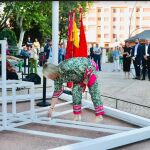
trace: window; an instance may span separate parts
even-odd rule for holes
[[[114,13],[116,13],[116,9],[114,7],[113,12]]]
[[[97,12],[101,12],[101,9],[99,8],[98,7]]]
[[[113,25],[113,29],[116,29],[116,27],[117,26]]]
[[[109,38],[109,34],[104,34],[104,38]]]
[[[137,25],[136,24],[136,28],[139,28],[141,26]]]
[[[113,21],[116,21],[116,17],[113,17]]]
[[[107,43],[106,42],[105,47],[109,47],[109,44]]]
[[[124,20],[123,16],[122,18],[121,16],[120,21],[123,22]]]
[[[143,12],[150,12],[150,8],[143,8]]]
[[[104,21],[108,21],[109,20],[108,17],[104,17]]]
[[[116,38],[118,36],[115,34],[113,34],[113,38]]]
[[[102,20],[100,19],[102,18],[98,17],[98,21]]]
[[[97,30],[100,30],[101,26],[99,26],[98,25]]]
[[[100,38],[101,38],[101,34],[98,34],[97,37]]]
[[[146,16],[142,18],[144,19],[142,20],[150,20],[150,16]]]
[[[136,8],[136,12],[140,12],[140,8]]]
[[[136,17],[137,20],[141,19],[139,18],[141,17]]]

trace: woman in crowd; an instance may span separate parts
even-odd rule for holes
[[[117,46],[115,47],[114,48],[112,54],[114,65],[114,67],[113,71],[120,71],[120,62],[119,64],[120,51],[118,46]]]
[[[131,60],[131,47],[129,47],[129,43],[127,42],[125,42],[125,46],[121,48],[123,48],[123,70],[125,74],[125,78],[128,78],[129,80],[130,76],[130,72]]]

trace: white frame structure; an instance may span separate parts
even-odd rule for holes
[[[75,150],[80,148],[88,150],[98,150],[99,148],[104,149],[110,149],[116,147],[121,146],[150,138],[150,120],[142,117],[108,107],[104,106],[105,111],[106,115],[122,120],[141,127],[142,128],[135,128],[123,127],[111,125],[98,124],[81,122],[71,121],[67,120],[57,119],[57,116],[63,115],[72,112],[72,109],[59,113],[56,112],[53,116],[54,119],[47,118],[42,116],[47,113],[48,107],[35,109],[34,104],[34,84],[30,82],[18,81],[6,81],[6,54],[5,49],[6,41],[2,40],[0,43],[2,46],[2,80],[1,84],[2,88],[2,111],[0,114],[0,131],[5,130],[18,132],[49,137],[60,138],[68,140],[73,140],[78,142],[76,144],[72,144],[65,146],[54,148],[54,150],[71,150],[69,149]],[[40,131],[24,129],[19,128],[22,125],[28,124],[31,123],[38,123],[48,125],[52,125],[71,128],[75,128],[85,130],[105,132],[112,133],[112,135],[107,136],[94,139],[82,137],[72,136],[67,135],[63,134],[49,133]],[[21,98],[30,100],[30,110],[22,112],[16,112],[17,106],[17,101]],[[63,94],[59,97],[67,102],[61,103],[55,106],[58,107],[64,106],[72,103],[72,96],[65,94]],[[23,87],[25,86],[31,89],[30,93],[25,95],[16,95],[16,87]],[[82,109],[87,108],[94,110],[93,104],[89,101],[83,99],[83,105]],[[12,102],[12,113],[7,113],[7,106],[8,100]],[[12,88],[12,96],[7,96],[7,88]]]

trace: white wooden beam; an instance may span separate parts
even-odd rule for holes
[[[7,128],[7,130],[18,132],[23,133],[35,135],[49,137],[55,138],[59,138],[73,141],[84,141],[91,140],[89,138],[85,138],[81,137],[73,136],[66,135],[53,133],[44,132],[33,130],[24,129],[18,128]]]
[[[111,129],[123,131],[127,131],[136,129],[137,128],[126,127],[114,125],[108,125],[100,123],[95,124],[97,123],[93,123],[78,121],[73,121],[61,119],[54,119],[55,121],[59,123],[63,123],[72,124],[85,126],[94,127],[107,129]]]
[[[91,140],[87,142],[82,142],[74,144],[72,144],[65,146],[60,147],[51,149],[52,150],[77,150],[81,149],[86,150],[103,150],[110,149],[125,145],[140,141],[145,140],[150,138],[150,127],[144,127],[144,128],[132,130],[133,131],[128,131],[120,133],[107,136]]]
[[[112,129],[101,128],[95,127],[85,126],[74,124],[61,123],[53,122],[49,121],[51,122],[43,121],[37,121],[36,123],[44,124],[49,125],[58,126],[62,127],[71,128],[80,129],[88,131],[98,131],[96,132],[100,131],[98,132],[112,133],[118,133],[123,132],[123,131]]]

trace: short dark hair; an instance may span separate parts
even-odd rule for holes
[[[51,40],[49,39],[47,39],[47,42],[51,42]]]
[[[141,40],[138,38],[134,39],[137,40]]]

